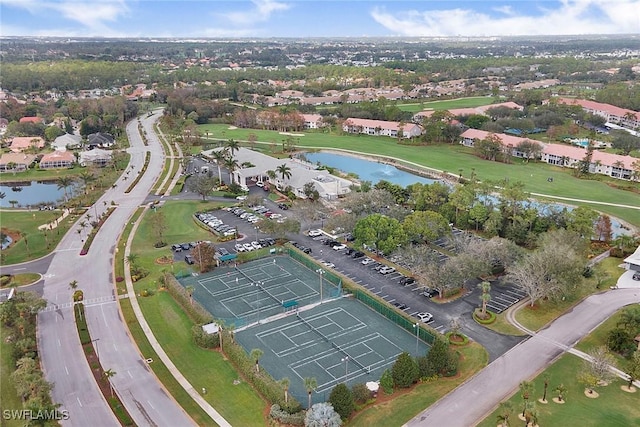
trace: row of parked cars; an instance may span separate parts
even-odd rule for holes
[[[222,220],[215,216],[213,212],[203,212],[201,213],[196,213],[196,218],[209,227],[209,229],[215,232],[220,235],[225,236],[234,236],[237,232],[236,227],[225,224]]]
[[[276,241],[272,238],[265,238],[263,239],[259,239],[255,241],[248,243],[236,243],[234,247],[237,252],[247,252],[275,245]]]

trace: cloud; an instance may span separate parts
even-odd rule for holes
[[[30,0],[0,0],[1,5],[25,10],[35,16],[40,16],[56,14],[63,18],[77,23],[87,28],[81,33],[86,33],[87,30],[93,34],[84,34],[85,35],[108,36],[116,36],[118,33],[110,28],[106,23],[115,23],[120,18],[129,14],[129,8],[125,0],[94,0],[94,1],[82,0],[46,1]],[[72,30],[69,35],[77,34],[79,31]],[[57,29],[53,31],[61,31]]]
[[[273,13],[275,12],[287,10],[291,7],[289,4],[280,2],[273,0],[252,0],[254,7],[248,10],[224,13],[217,14],[234,26],[249,26],[261,22],[268,21]]]
[[[640,26],[640,0],[561,0],[555,8],[549,8],[549,2],[540,2],[545,6],[527,14],[516,9],[502,6],[492,9],[485,2],[479,3],[480,10],[458,8],[422,11],[414,10],[392,13],[381,7],[375,7],[371,12],[371,17],[379,24],[398,35],[409,36],[440,36],[541,35],[602,34],[638,33]],[[493,16],[490,11],[499,12]]]

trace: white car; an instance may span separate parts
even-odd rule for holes
[[[310,230],[308,233],[309,236],[312,237],[317,237],[322,235],[323,234],[320,230],[316,229],[317,230]]]
[[[367,265],[372,263],[375,261],[372,259],[367,257],[361,261],[362,266],[363,265]]]
[[[417,313],[416,316],[417,319],[424,323],[428,323],[429,322],[433,319],[433,315],[431,313],[425,312],[421,312],[423,313]]]
[[[243,201],[247,199],[247,196],[243,195],[239,196],[238,197],[237,195],[236,200]]]
[[[237,252],[244,252],[245,250],[244,246],[242,244],[236,243],[238,244],[234,244],[236,245],[234,246]]]
[[[324,261],[322,261],[322,264],[327,267],[330,268],[334,268],[335,266],[336,265],[330,262]]]
[[[252,245],[255,250],[260,249],[263,247],[257,242],[259,241],[252,241],[251,243],[251,247]]]
[[[245,251],[251,251],[255,249],[250,243],[244,243],[243,246],[245,249]]]
[[[256,181],[256,186],[260,187],[264,187],[264,182],[260,181],[259,181],[257,183]]]
[[[384,275],[395,272],[396,270],[395,268],[388,266],[383,266],[379,271],[379,273]]]
[[[348,247],[344,244],[340,244],[332,247],[333,250],[338,251],[342,250],[347,248]]]

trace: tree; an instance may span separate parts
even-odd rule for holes
[[[251,350],[250,354],[250,358],[255,361],[255,365],[256,373],[259,373],[259,360],[263,355],[264,354],[262,350],[257,348],[255,348]]]
[[[166,222],[166,218],[162,210],[155,209],[155,213],[152,214],[150,218],[150,225],[156,239],[155,247],[158,248],[165,246],[167,242],[164,242],[164,234],[168,228],[168,226]]]
[[[532,393],[533,393],[534,388],[533,383],[532,383],[528,381],[522,381],[519,385],[520,394],[523,400],[523,407],[522,416],[524,417],[525,416],[525,412],[527,408],[527,403],[528,403]]]
[[[569,215],[569,221],[567,225],[567,229],[575,232],[583,238],[590,239],[593,234],[595,221],[598,219],[599,215],[595,210],[585,206],[581,206],[572,210]]]
[[[504,401],[506,402],[501,402],[498,409],[497,422],[500,423],[502,427],[509,427],[509,422],[513,409],[513,405],[508,401]]]
[[[221,185],[222,183],[221,165],[224,164],[226,159],[227,159],[228,153],[226,150],[222,149],[217,149],[219,150],[213,150],[211,154],[216,163],[218,171],[218,179],[220,183]]]
[[[210,195],[216,183],[215,178],[204,175],[200,175],[190,178],[188,186],[189,190],[193,192],[202,196],[202,200],[206,200],[206,196]]]
[[[285,163],[276,167],[276,171],[280,176],[283,182],[284,182],[285,179],[289,179],[291,176],[291,168]]]
[[[450,234],[451,229],[447,220],[441,214],[431,211],[416,211],[406,216],[402,223],[402,225],[408,240],[414,242],[428,242],[433,241],[445,235]]]
[[[105,371],[104,372],[105,377],[106,376],[110,386],[111,393],[111,397],[113,397],[114,392],[112,383],[111,382],[111,378],[116,375],[116,372],[112,370],[114,369],[109,369]]]
[[[215,248],[212,244],[205,242],[200,242],[192,251],[192,256],[194,261],[198,264],[200,272],[203,273],[211,270],[216,263],[215,256]]]
[[[290,384],[290,379],[287,377],[283,377],[279,382],[280,386],[283,388],[285,399],[285,404],[288,403],[288,392]]]
[[[601,215],[596,222],[595,227],[595,233],[598,240],[606,242],[610,242],[612,237],[612,225],[610,217],[607,215]]]
[[[233,174],[239,167],[238,161],[231,157],[225,160],[224,165],[227,169],[229,173],[229,185],[234,184]]]
[[[316,403],[306,412],[304,423],[305,427],[338,427],[342,425],[342,421],[339,414],[334,409],[330,403]]]
[[[482,292],[480,296],[481,304],[481,311],[480,316],[483,320],[487,318],[487,305],[491,298],[490,289],[491,291],[491,284],[487,281],[482,281],[478,286]]]
[[[398,357],[391,370],[393,378],[394,384],[405,389],[409,387],[418,380],[420,372],[416,360],[407,352],[403,352]]]
[[[590,395],[594,392],[595,387],[602,384],[608,384],[614,376],[611,367],[616,362],[605,346],[600,346],[589,352],[589,360],[584,361],[582,369],[578,374],[578,380],[584,384]]]
[[[550,378],[550,374],[546,373],[543,376],[543,393],[542,402],[546,402],[547,401],[546,396],[547,398],[547,392],[549,384]]]
[[[82,184],[84,188],[84,194],[87,194],[88,190],[88,185],[96,180],[96,178],[92,172],[88,171],[84,171],[80,173],[78,177],[82,183]]]
[[[633,383],[636,379],[640,378],[640,350],[636,350],[632,356],[626,372],[628,376],[628,380],[627,389],[632,391]]]
[[[449,348],[449,344],[443,338],[437,337],[434,341],[431,348],[427,354],[427,361],[435,374],[440,376],[455,373],[457,369],[457,355]]]
[[[567,387],[561,383],[555,387],[554,391],[555,391],[557,395],[557,399],[559,402],[563,402],[566,396],[567,391]]]
[[[63,189],[65,198],[65,201],[68,201],[68,193],[67,191],[68,187],[72,186],[75,181],[73,177],[67,176],[60,176],[57,181],[58,183],[57,188],[59,189]]]
[[[310,409],[311,407],[311,399],[312,393],[317,387],[317,381],[315,377],[304,377],[303,380],[304,387],[308,394],[308,407],[306,408]]]
[[[312,182],[308,182],[303,185],[303,189],[302,191],[305,196],[308,199],[312,201],[318,200],[320,196],[320,195],[317,189],[316,191],[315,184]]]
[[[490,134],[484,139],[475,141],[474,146],[475,150],[481,158],[492,161],[496,161],[497,157],[502,151],[502,141],[499,136],[494,134]]]
[[[229,152],[232,159],[235,155],[235,153],[239,150],[240,146],[239,147],[239,142],[232,139],[229,139],[225,144],[226,148]]]
[[[358,383],[353,385],[351,390],[354,398],[355,403],[360,404],[365,404],[371,397],[371,392],[364,383]]]
[[[382,374],[380,380],[380,385],[385,393],[386,394],[392,394],[394,389],[394,383],[393,376],[390,369],[385,369]]]
[[[406,235],[398,220],[379,214],[373,214],[359,220],[354,228],[353,235],[356,239],[356,243],[360,245],[365,244],[383,252],[389,254],[406,243]]]
[[[347,420],[353,412],[355,408],[355,404],[351,390],[343,383],[339,383],[331,391],[328,402],[332,405],[335,410],[340,416],[342,420]]]

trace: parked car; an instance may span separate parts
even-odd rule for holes
[[[334,268],[335,266],[336,265],[330,262],[324,261],[320,262],[325,266],[329,268]]]
[[[433,319],[433,315],[430,313],[426,312],[416,313],[416,318],[420,321],[424,323],[428,323],[429,322]]]
[[[632,277],[633,281],[634,280],[640,281],[640,272],[636,272]]]
[[[355,259],[363,257],[365,255],[364,253],[360,251],[357,251],[353,253],[352,256]]]
[[[194,264],[195,262],[192,256],[190,255],[186,255],[184,258],[185,262],[190,265]]]
[[[311,254],[312,253],[312,249],[307,247],[304,247],[300,248],[303,252],[307,254]]]
[[[245,195],[241,195],[236,197],[236,200],[241,201],[243,201],[247,199],[247,196]]]
[[[400,280],[400,284],[407,286],[408,285],[415,283],[415,278],[411,277],[404,277]]]
[[[409,306],[403,303],[398,302],[394,302],[393,305],[399,309],[401,310],[405,310],[410,307]]]
[[[308,233],[309,236],[312,237],[317,237],[322,235],[323,234],[320,230],[316,229],[317,230],[310,230]]]
[[[374,260],[368,257],[365,257],[361,262],[362,265],[368,265],[374,262]]]
[[[259,181],[257,183],[256,181],[256,186],[260,187],[264,187],[264,182],[260,181]]]
[[[338,245],[334,245],[333,244],[332,249],[336,251],[342,250],[347,248],[348,247],[344,244],[339,244]]]
[[[245,250],[244,246],[242,244],[238,243],[234,245],[234,249],[235,248],[237,252],[244,252]]]
[[[439,294],[438,293],[435,289],[426,289],[422,291],[421,294],[422,295],[428,298],[432,298]]]
[[[263,247],[257,242],[259,241],[252,241],[251,243],[251,247],[252,245],[255,250],[260,249]]]
[[[250,251],[254,250],[254,247],[249,243],[244,243],[243,246],[247,252]]]
[[[384,275],[392,273],[396,271],[395,267],[385,266],[379,270],[379,273]]]

